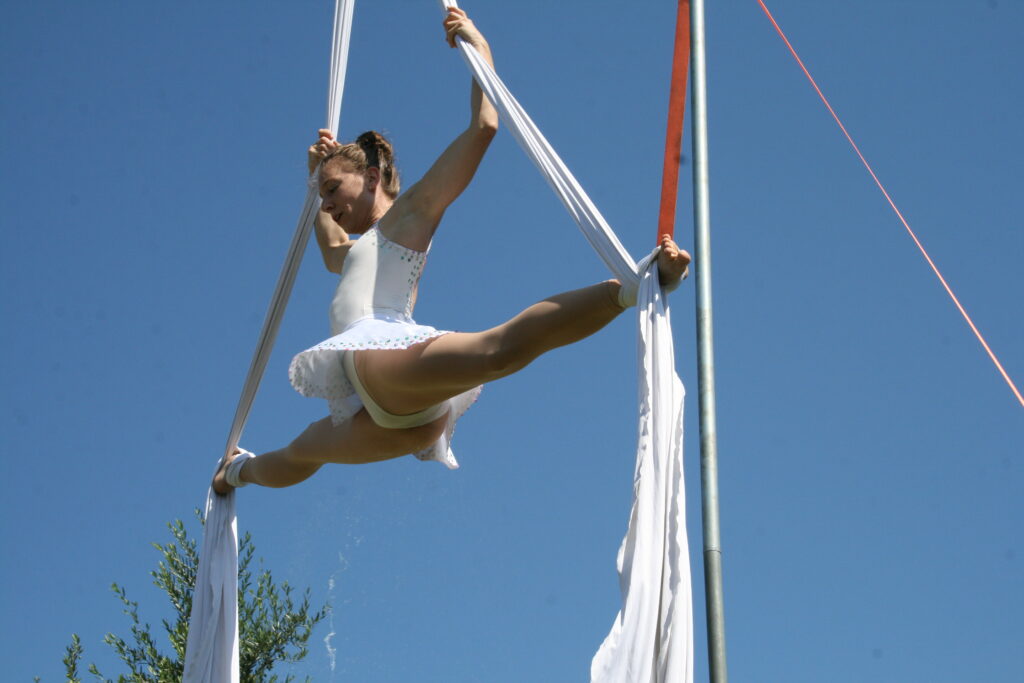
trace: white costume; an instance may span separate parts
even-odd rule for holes
[[[332,337],[295,356],[289,368],[289,377],[294,388],[304,396],[326,398],[333,423],[338,424],[354,416],[364,405],[344,370],[343,357],[346,352],[369,349],[403,349],[447,333],[429,326],[417,325],[411,316],[419,281],[428,253],[407,248],[386,238],[375,224],[357,240],[346,256],[341,276],[330,310]],[[421,460],[436,460],[453,469],[459,466],[449,447],[456,421],[476,399],[482,388],[478,386],[447,401],[449,416],[445,433],[430,447],[414,455]]]

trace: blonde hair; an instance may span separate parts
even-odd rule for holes
[[[337,159],[349,164],[357,172],[364,172],[370,167],[379,168],[381,188],[392,199],[397,198],[400,190],[400,179],[395,163],[392,145],[383,135],[374,131],[367,131],[358,136],[354,142],[342,145],[325,156],[320,165],[322,169],[329,163]]]

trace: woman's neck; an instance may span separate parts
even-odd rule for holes
[[[383,197],[378,196],[372,207],[368,216],[368,221],[363,228],[363,232],[367,231],[377,224],[390,209],[394,203],[394,200],[388,197]]]

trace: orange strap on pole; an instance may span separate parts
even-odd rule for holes
[[[657,239],[665,234],[673,235],[676,206],[681,149],[690,53],[690,0],[678,0],[676,28],[667,125]]]

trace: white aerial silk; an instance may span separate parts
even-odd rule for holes
[[[207,495],[204,533],[192,604],[182,683],[240,683],[237,604],[238,549],[234,491],[222,497],[210,489]],[[317,189],[311,186],[307,193],[294,235],[265,319],[229,434],[225,453],[231,453],[237,446],[270,354],[321,201]],[[333,30],[326,127],[337,135],[349,47],[354,0],[336,0]]]
[[[636,265],[587,195],[517,101],[478,52],[459,38],[459,50],[483,91],[496,106],[505,124],[577,222],[584,236],[620,282],[634,282],[641,277],[638,301],[639,325],[639,439],[634,480],[634,497],[627,532],[617,556],[623,605],[608,635],[591,663],[591,683],[689,683],[693,680],[692,600],[686,528],[682,460],[682,412],[684,388],[675,371],[669,314],[651,257]],[[454,0],[440,0],[442,7],[456,6]]]
[[[639,412],[638,446],[634,479],[634,495],[628,528],[616,558],[623,603],[611,630],[591,663],[591,682],[691,683],[693,679],[692,600],[685,516],[685,499],[682,453],[684,388],[674,369],[674,354],[669,311],[657,282],[656,265],[645,269],[639,292],[638,396]]]

